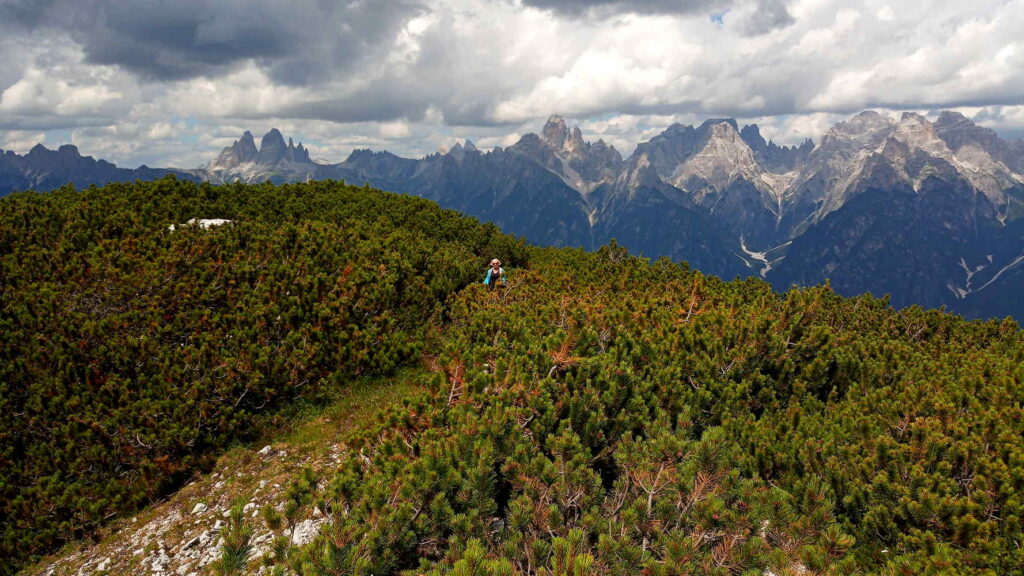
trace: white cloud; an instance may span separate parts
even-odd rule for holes
[[[12,130],[8,131],[0,131],[0,149],[7,151],[12,151],[23,154],[28,152],[35,145],[41,143],[46,143],[46,136],[45,132],[39,131],[29,131]]]
[[[408,124],[404,122],[388,122],[379,124],[379,132],[382,138],[393,139],[405,138],[411,135],[411,130]]]
[[[576,118],[588,139],[603,138],[628,156],[638,141],[648,139],[673,122],[698,123],[707,117],[736,116],[741,123],[757,121],[765,136],[786,144],[816,138],[835,121],[865,108],[933,110],[945,107],[970,108],[981,123],[1019,135],[1024,128],[1024,41],[1024,0],[930,0],[917,4],[877,0],[744,0],[690,4],[691,10],[672,10],[670,1],[653,4],[616,0],[597,12],[574,0],[533,2],[540,9],[505,0],[444,0],[425,6],[391,0],[389,16],[374,16],[359,2],[341,3],[337,9],[299,8],[277,31],[262,24],[259,18],[286,16],[273,2],[252,2],[243,19],[237,5],[209,7],[214,18],[198,27],[194,38],[176,39],[152,21],[151,37],[132,33],[133,54],[101,40],[97,34],[147,20],[108,21],[93,36],[51,17],[43,27],[0,21],[0,128],[11,142],[70,129],[84,152],[123,163],[205,163],[248,128],[258,137],[272,125],[304,142],[319,156],[338,162],[355,147],[385,148],[408,156],[431,152],[442,142],[471,138],[482,147],[507,146],[519,134],[537,130],[551,112]],[[166,61],[149,54],[162,46],[171,51]],[[199,12],[190,9],[181,17],[190,22]]]

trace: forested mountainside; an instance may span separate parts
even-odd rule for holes
[[[259,562],[281,574],[1016,574],[1024,562],[1019,540],[1024,520],[1024,335],[1014,321],[969,322],[939,311],[896,309],[872,297],[843,298],[826,285],[778,294],[759,279],[726,282],[664,259],[650,263],[613,243],[594,251],[532,247],[421,200],[334,183],[216,186],[166,179],[154,183],[17,195],[0,200],[1,332],[0,408],[13,419],[0,433],[4,558],[21,559],[77,536],[173,487],[231,440],[242,438],[298,399],[313,399],[361,374],[383,375],[407,365],[421,382],[401,405],[351,432],[346,450],[323,478],[296,478],[300,500],[327,515],[330,525],[305,547],[280,546]],[[235,552],[237,573],[247,572],[245,519],[234,516],[223,530],[225,558]],[[508,284],[493,293],[478,284],[487,259],[500,256],[508,269]],[[219,226],[185,225],[191,218],[231,220]]]
[[[119,512],[130,511],[179,485],[229,443],[245,439],[288,403],[311,398],[355,375],[386,374],[420,357],[424,331],[434,326],[447,295],[475,280],[482,262],[499,252],[514,266],[526,256],[523,244],[487,226],[419,199],[326,182],[299,186],[213,186],[168,179],[150,183],[118,184],[78,191],[69,187],[47,194],[19,193],[0,200],[0,407],[6,418],[0,433],[0,555],[7,567],[69,539],[82,537]],[[217,227],[185,224],[194,218],[231,220]]]

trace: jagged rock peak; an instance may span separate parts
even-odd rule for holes
[[[294,143],[292,138],[289,138],[287,148],[286,159],[293,162],[300,163],[311,163],[308,152],[303,146],[301,142],[296,146]]]
[[[932,124],[928,119],[921,115],[913,112],[904,112],[897,126],[897,133],[913,134],[930,139],[938,139]]]
[[[264,135],[261,141],[260,148],[261,152],[268,146],[285,148],[285,141],[282,133],[276,128],[272,128]]]
[[[941,112],[939,116],[933,125],[938,134],[949,142],[952,147],[956,147],[968,139],[977,141],[988,149],[999,147],[1000,138],[994,130],[978,125],[960,112],[946,110]]]
[[[254,160],[258,152],[253,135],[250,131],[246,130],[240,139],[233,144],[232,149],[240,162],[248,162]]]
[[[953,164],[957,164],[949,147],[940,137],[932,123],[925,117],[919,114],[911,112],[904,112],[894,132],[893,137],[905,142],[909,148],[922,150],[932,156],[945,159]]]
[[[766,148],[768,144],[760,132],[757,124],[753,124],[749,125],[745,125],[740,132],[741,137],[754,149],[759,149]]]
[[[257,164],[270,165],[274,165],[281,161],[286,156],[288,148],[283,136],[278,129],[272,128],[268,133],[264,135],[261,141],[259,152],[256,158]]]
[[[464,159],[467,152],[475,150],[475,146],[470,142],[466,140],[465,144],[458,142],[450,149],[446,155],[456,160],[460,161]]]
[[[978,127],[975,123],[961,113],[956,111],[944,110],[940,114],[934,124],[937,129],[962,128],[967,128],[972,129]]]
[[[733,131],[739,132],[739,128],[737,123],[735,119],[731,118],[717,118],[715,119],[709,119],[704,121],[700,127],[701,130],[711,127],[715,127],[724,123],[732,127]]]
[[[1024,141],[1018,141],[1014,144],[1008,143],[1000,138],[994,130],[976,124],[970,119],[958,112],[952,111],[943,111],[933,125],[937,134],[955,151],[966,154],[968,160],[977,165],[977,162],[986,163],[977,150],[981,149],[985,153],[1003,162],[1009,167],[1019,172],[1024,170]]]
[[[571,130],[564,119],[558,115],[552,115],[543,128],[541,134],[541,140],[556,152],[563,152],[571,154],[575,152],[583,151],[588,145],[584,142],[582,132],[579,126],[573,126]]]
[[[44,146],[43,144],[39,143],[34,146],[26,155],[26,157],[37,157],[55,154],[65,157],[82,157],[77,147],[72,144],[65,144],[52,151]]]
[[[556,150],[562,149],[566,140],[569,136],[569,131],[564,118],[558,115],[551,115],[543,128],[541,135],[543,140]]]
[[[868,110],[858,114],[849,120],[837,123],[822,136],[822,146],[839,141],[849,142],[855,145],[866,145],[875,146],[896,128],[896,121],[873,110]]]
[[[574,126],[572,130],[571,135],[564,145],[566,149],[570,151],[583,149],[585,145],[582,135],[582,132],[579,126]]]
[[[224,148],[220,154],[210,165],[210,169],[231,169],[243,163],[250,162],[256,158],[258,151],[251,131],[245,131],[240,139],[236,141],[230,146]]]
[[[735,120],[729,119],[727,120],[719,121],[711,126],[712,136],[725,137],[732,139],[740,139],[740,133]]]

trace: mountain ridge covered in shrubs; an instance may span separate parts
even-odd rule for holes
[[[421,389],[346,440],[350,449],[325,479],[317,504],[332,520],[313,544],[275,557],[276,571],[300,574],[1019,574],[1024,478],[1024,337],[1014,321],[967,322],[941,311],[893,310],[883,299],[838,297],[827,285],[777,294],[759,279],[723,281],[676,263],[633,258],[613,243],[596,251],[535,248],[421,200],[328,182],[281,186],[201,185],[172,180],[39,195],[19,194],[0,202],[4,352],[0,401],[14,423],[0,432],[4,557],[23,558],[95,529],[108,514],[130,510],[173,486],[176,478],[297,400],[316,401],[320,392],[361,374],[385,375],[403,366],[420,366]],[[509,271],[508,284],[491,293],[479,284],[486,261],[497,256]],[[227,218],[232,223],[212,229],[166,227],[193,218]]]

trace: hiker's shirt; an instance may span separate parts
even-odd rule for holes
[[[498,283],[504,279],[505,275],[503,268],[499,268],[496,274],[493,268],[489,268],[484,283],[488,285],[492,290],[496,287]]]

